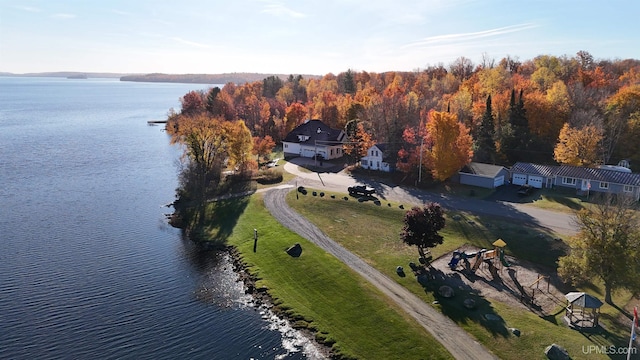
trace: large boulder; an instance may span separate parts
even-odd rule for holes
[[[301,255],[302,251],[301,245],[298,243],[296,243],[296,244],[288,248],[286,251],[290,256],[294,257],[298,257]]]
[[[570,360],[571,358],[568,353],[566,349],[559,345],[555,343],[545,348],[545,354],[549,360]]]

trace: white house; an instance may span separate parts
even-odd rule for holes
[[[345,135],[344,131],[337,129],[332,129],[321,121],[322,120],[308,120],[291,131],[282,142],[285,159],[295,157],[302,157],[313,158],[316,154],[327,160],[343,157],[343,143],[345,140]]]
[[[385,151],[387,148],[387,144],[383,143],[377,143],[367,150],[367,155],[361,158],[361,167],[365,169],[376,170],[387,172],[391,172],[394,168],[392,165],[385,161],[386,157],[384,155]]]

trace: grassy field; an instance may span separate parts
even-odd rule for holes
[[[450,317],[503,359],[544,359],[543,349],[553,342],[562,344],[574,358],[585,358],[583,350],[591,346],[625,346],[628,339],[628,326],[620,326],[616,320],[622,315],[617,308],[607,305],[602,307],[601,323],[606,330],[595,334],[584,334],[567,328],[563,323],[563,308],[559,305],[557,313],[543,318],[529,312],[511,308],[501,303],[489,301],[478,294],[474,294],[480,309],[474,312],[463,308],[460,297],[455,297],[453,301],[440,302],[435,307]],[[398,204],[382,203],[379,207],[371,203],[359,203],[352,198],[348,201],[341,200],[342,194],[333,199],[329,197],[320,198],[308,195],[296,200],[295,194],[289,193],[288,203],[318,226],[331,237],[381,271],[396,280],[428,303],[440,300],[433,289],[425,288],[411,276],[400,278],[395,273],[395,267],[399,264],[406,264],[410,261],[417,262],[417,250],[401,243],[399,235],[405,210],[399,209]],[[495,239],[502,238],[508,243],[507,251],[510,255],[542,265],[554,271],[558,257],[565,253],[565,245],[556,235],[525,227],[519,224],[508,223],[496,218],[480,217],[465,213],[449,213],[445,229],[441,232],[445,239],[444,243],[433,250],[433,255],[437,257],[465,244],[488,248]],[[500,316],[505,322],[491,323],[486,321],[479,314],[494,313]],[[583,290],[603,298],[602,286],[596,284]],[[630,299],[630,294],[620,293],[613,299],[617,304],[626,304]],[[588,359],[609,358],[626,358],[621,356],[590,353]],[[507,328],[518,328],[523,332],[519,338],[511,334]]]
[[[339,261],[314,245],[280,225],[263,206],[260,194],[251,197],[210,204],[206,232],[217,241],[237,247],[252,273],[259,278],[256,286],[267,288],[277,307],[276,311],[284,312],[294,320],[296,326],[317,331],[317,338],[331,346],[346,358],[373,359],[451,359],[449,353],[423,328],[401,311],[381,293]],[[299,258],[290,257],[284,250],[299,242],[304,250]],[[258,230],[259,238],[256,252],[252,251],[254,228]]]

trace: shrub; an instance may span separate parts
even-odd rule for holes
[[[279,170],[260,170],[256,179],[257,182],[261,184],[273,184],[277,183],[282,182],[283,178],[283,176],[282,171],[278,169]]]

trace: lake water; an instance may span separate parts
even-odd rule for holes
[[[179,108],[179,97],[191,90],[206,89],[207,85],[121,82],[113,79],[72,80],[57,78],[22,78],[0,77],[0,273],[0,359],[300,359],[321,357],[297,332],[252,305],[225,256],[200,251],[182,238],[179,231],[166,225],[164,214],[171,211],[163,206],[173,201],[177,180],[176,164],[180,150],[168,144],[169,139],[160,126],[147,126],[147,120],[163,120],[171,107]]]

